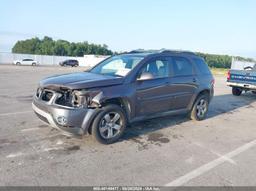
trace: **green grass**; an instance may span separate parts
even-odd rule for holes
[[[210,68],[213,75],[227,75],[229,69],[223,68]]]

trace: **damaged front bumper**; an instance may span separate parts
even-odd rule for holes
[[[53,127],[63,132],[67,135],[71,135],[73,134],[78,135],[82,135],[87,133],[90,126],[94,118],[97,114],[99,112],[100,108],[96,108],[92,109],[88,108],[73,108],[54,104],[54,96],[50,101],[46,102],[40,99],[36,96],[34,96],[32,107],[37,116],[43,121]]]

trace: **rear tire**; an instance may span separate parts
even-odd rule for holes
[[[256,91],[252,91],[253,94],[256,94]]]
[[[17,62],[16,65],[21,65],[21,63],[19,62]]]
[[[32,63],[32,66],[36,66],[36,63]]]
[[[240,96],[242,94],[242,90],[241,89],[236,87],[232,87],[232,94],[235,96]]]
[[[207,94],[203,94],[199,96],[198,97],[194,103],[193,107],[190,113],[190,118],[193,120],[200,121],[206,118],[208,110],[209,104],[209,96]]]
[[[92,125],[92,132],[93,138],[102,144],[110,144],[116,142],[123,134],[127,124],[126,116],[124,110],[120,107],[117,105],[112,104],[105,106],[103,109],[95,118]]]

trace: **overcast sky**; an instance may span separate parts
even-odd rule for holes
[[[106,43],[110,49],[117,51],[122,51],[140,48],[149,49],[158,49],[162,48],[173,49],[180,49],[213,53],[237,55],[256,58],[256,0],[250,0],[148,0],[75,0],[0,0],[0,51],[9,52],[16,41],[29,38],[36,36],[41,38],[44,36],[49,36],[55,39],[62,39],[70,41],[87,41],[101,44]]]

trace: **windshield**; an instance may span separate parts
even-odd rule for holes
[[[114,56],[108,59],[97,65],[89,71],[92,73],[100,74],[104,75],[119,76],[123,77],[127,75],[144,57],[142,56],[122,55],[118,55],[120,56]]]

